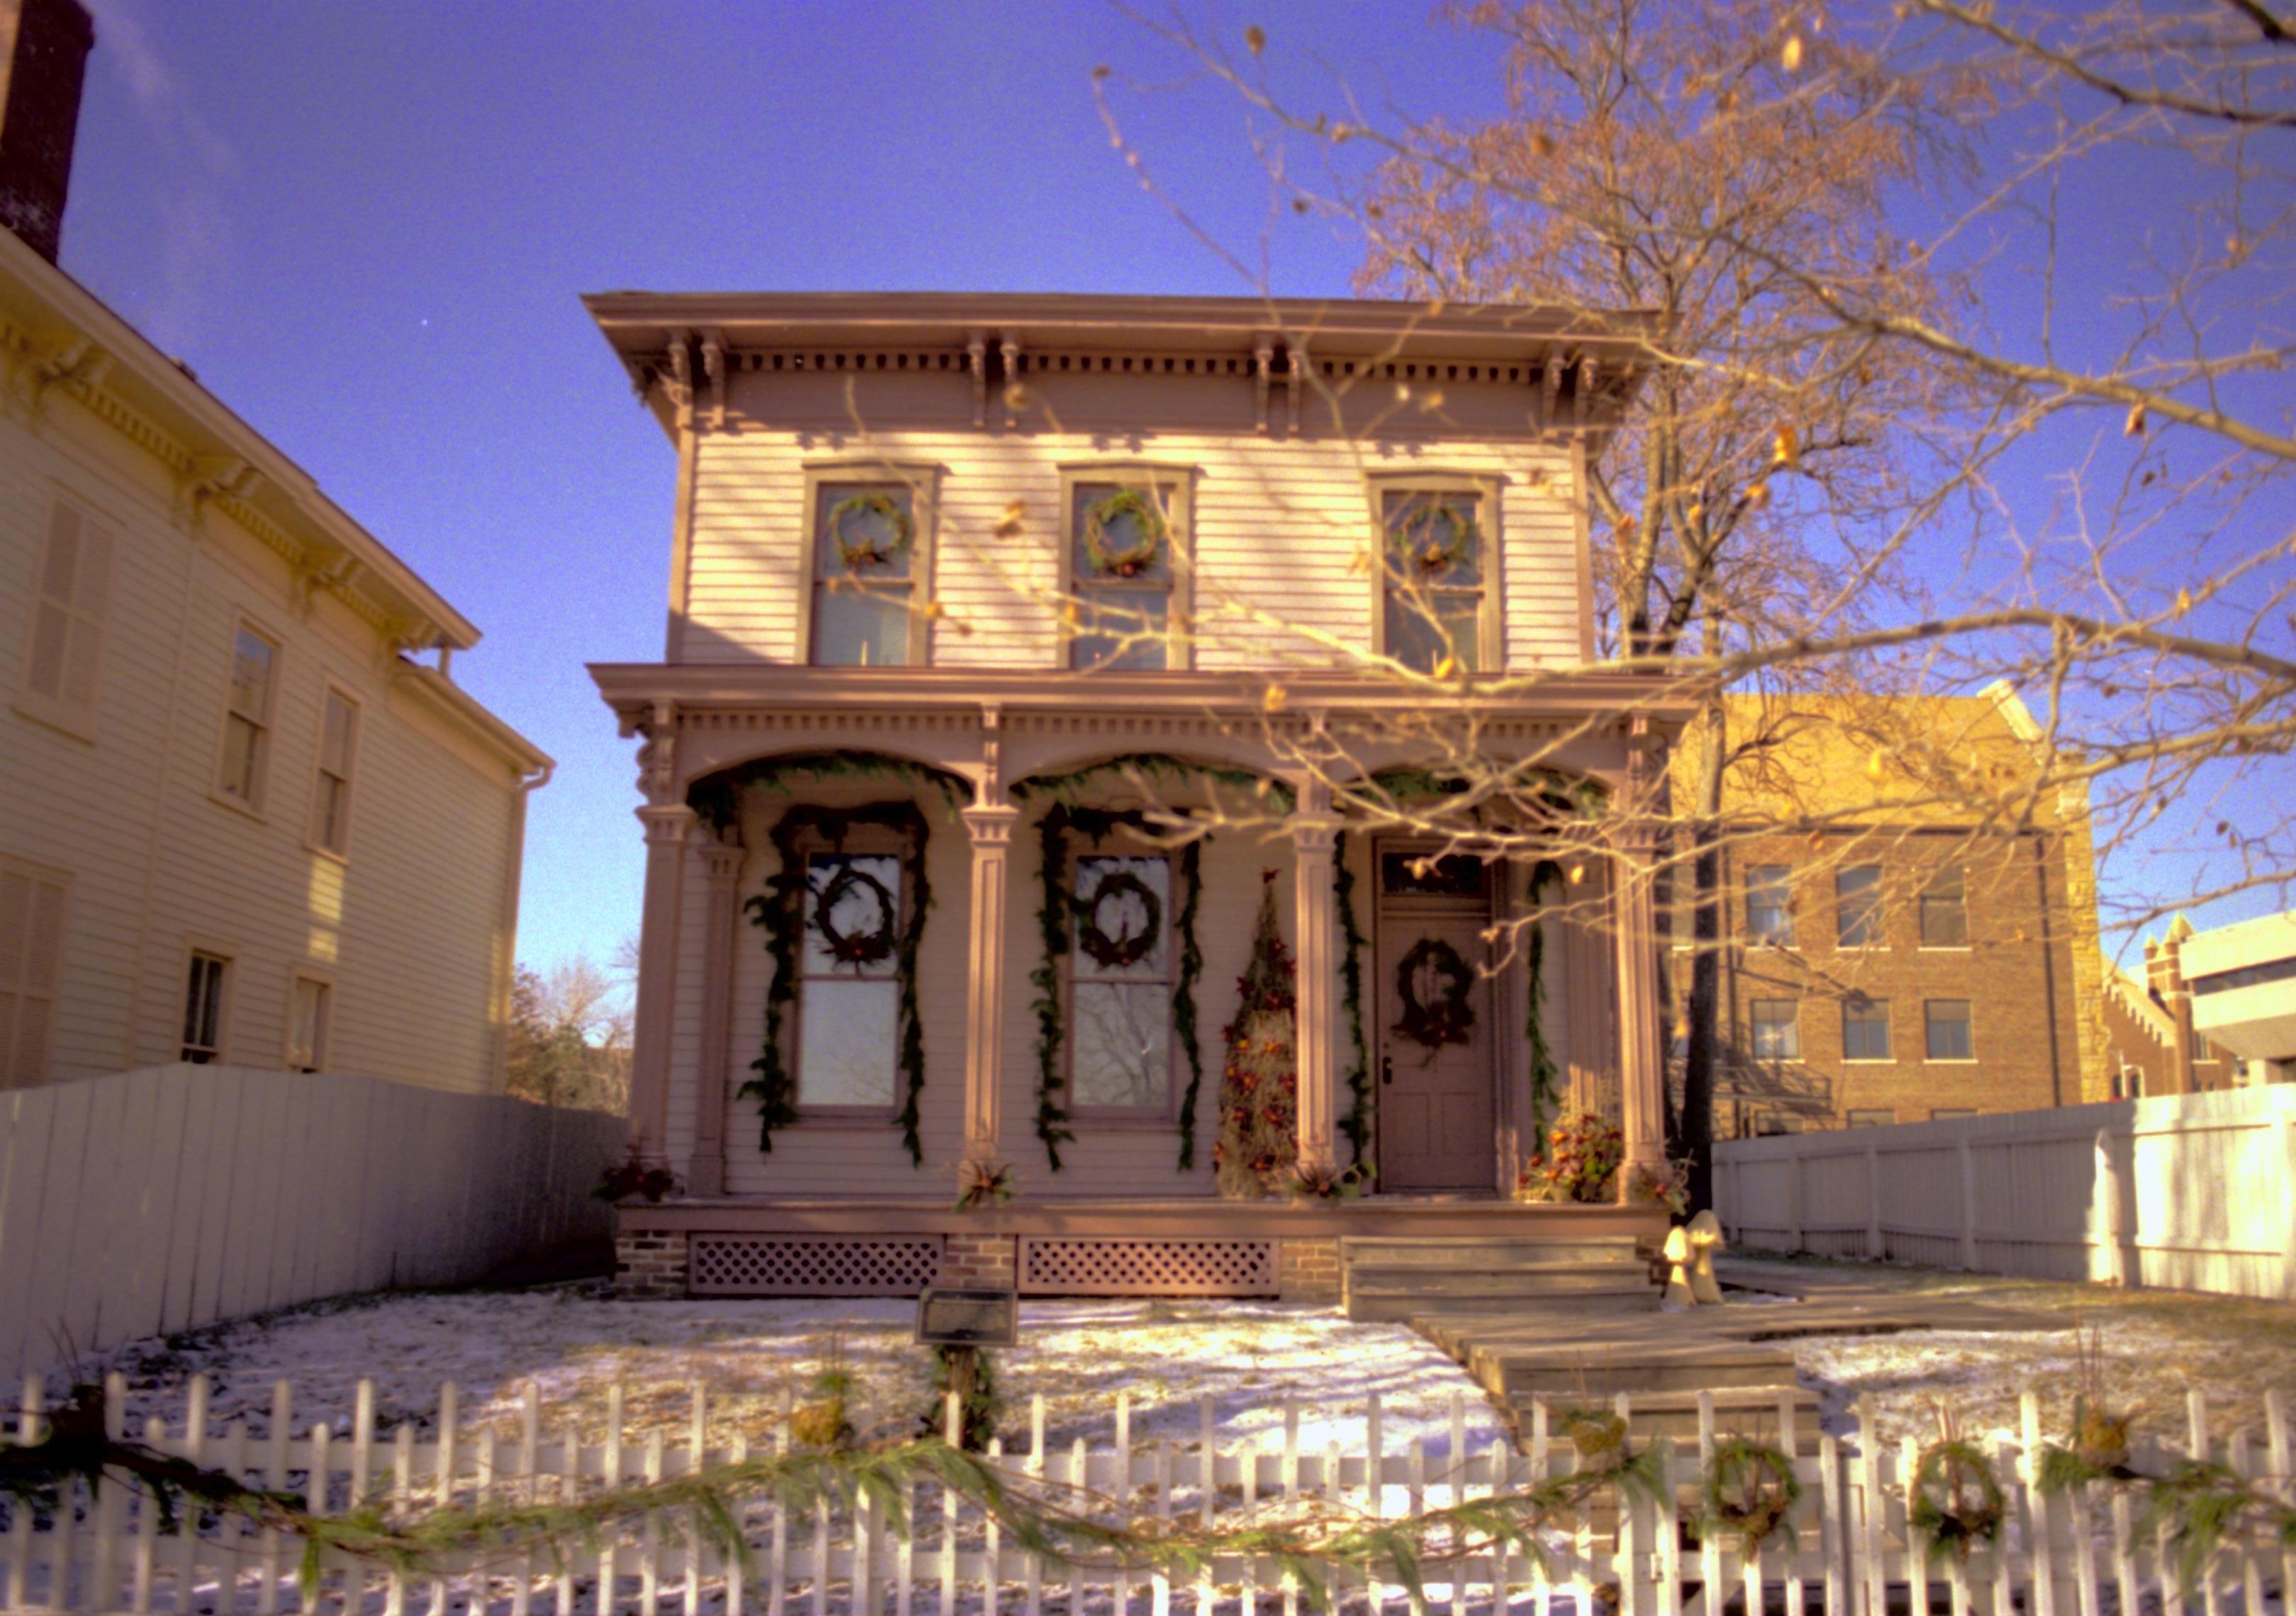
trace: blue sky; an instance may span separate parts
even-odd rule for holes
[[[1112,150],[1091,95],[1094,66],[1115,67],[1125,122],[1163,185],[1218,236],[1266,260],[1276,293],[1344,296],[1360,250],[1343,232],[1275,209],[1241,110],[1115,9],[1097,4],[441,4],[93,0],[99,21],[63,247],[63,265],[199,375],[482,627],[486,642],[454,664],[456,677],[561,761],[531,816],[521,956],[544,965],[579,950],[604,959],[636,927],[640,855],[632,760],[581,665],[660,655],[674,457],[579,308],[579,293],[607,289],[995,289],[1233,293],[1247,288],[1152,196]],[[1369,102],[1471,118],[1495,111],[1499,86],[1487,43],[1435,22],[1425,4],[1325,2],[1197,14],[1234,40],[1247,20],[1265,28],[1300,94],[1345,80]]]

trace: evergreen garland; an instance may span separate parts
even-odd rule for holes
[[[1029,978],[1037,995],[1033,1004],[1037,1027],[1038,1086],[1035,1127],[1053,1171],[1062,1170],[1059,1145],[1075,1142],[1062,1091],[1067,1086],[1059,1054],[1068,1035],[1060,964],[1070,948],[1076,903],[1067,888],[1070,834],[1095,847],[1119,829],[1153,838],[1160,831],[1143,809],[1110,810],[1078,807],[1057,799],[1038,822],[1041,899],[1037,916],[1043,958]],[[1179,951],[1171,998],[1172,1022],[1186,1058],[1190,1075],[1179,1106],[1179,1168],[1188,1171],[1193,1163],[1193,1135],[1202,1074],[1194,990],[1203,964],[1197,931],[1201,890],[1201,841],[1187,841],[1175,850],[1174,864],[1181,889],[1177,924]],[[1015,797],[1026,796],[1026,781],[1013,790]]]
[[[1546,994],[1543,975],[1544,929],[1535,911],[1546,889],[1564,880],[1562,869],[1554,859],[1542,858],[1532,865],[1526,893],[1534,911],[1528,935],[1526,966],[1528,972],[1526,1039],[1529,1056],[1531,1162],[1543,1161],[1552,1122],[1560,1114],[1559,1069],[1544,1030],[1543,1014]]]
[[[1355,878],[1346,857],[1345,832],[1335,837],[1333,887],[1342,942],[1341,970],[1343,1013],[1354,1055],[1345,1078],[1350,1095],[1349,1111],[1340,1121],[1341,1132],[1349,1139],[1354,1168],[1364,1168],[1371,1139],[1374,1099],[1368,1042],[1365,1034],[1362,1007],[1363,978],[1361,958],[1366,939],[1356,918],[1352,898]]]
[[[752,786],[780,794],[790,794],[795,784],[841,780],[890,781],[941,795],[951,818],[971,799],[971,788],[958,777],[932,767],[870,751],[840,750],[782,755],[754,759],[707,775],[689,787],[688,802],[699,816],[721,832],[737,824],[743,792]]]
[[[762,1050],[751,1069],[758,1074],[736,1093],[759,1101],[761,1153],[771,1153],[773,1131],[797,1122],[795,1081],[783,1048],[787,1014],[797,1000],[807,879],[800,840],[810,831],[840,850],[853,828],[873,825],[895,832],[904,841],[900,857],[911,905],[897,947],[898,1070],[904,1080],[904,1103],[896,1119],[914,1167],[923,1165],[920,1125],[925,1059],[917,987],[918,952],[932,895],[924,861],[931,827],[915,803],[904,800],[839,808],[801,804],[789,808],[770,833],[780,865],[764,893],[749,898],[743,908],[764,932],[775,972],[767,988]]]
[[[1011,786],[1012,798],[1022,803],[1039,797],[1073,807],[1096,785],[1112,780],[1128,783],[1142,780],[1163,786],[1207,783],[1263,794],[1275,811],[1288,815],[1295,807],[1296,794],[1288,784],[1241,767],[1200,764],[1165,753],[1144,752],[1125,755],[1063,774],[1033,775]]]

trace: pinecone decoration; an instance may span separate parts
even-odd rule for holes
[[[1224,1029],[1225,1060],[1220,1094],[1220,1133],[1214,1157],[1219,1194],[1232,1199],[1259,1199],[1280,1186],[1297,1157],[1296,995],[1294,965],[1278,931],[1274,869],[1266,871],[1250,961],[1238,984],[1239,1005],[1234,1020]]]

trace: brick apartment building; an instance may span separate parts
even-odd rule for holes
[[[1722,1049],[1717,1091],[1717,1131],[1733,1136],[2043,1108],[2111,1097],[2091,841],[2081,794],[2038,785],[2038,730],[2014,693],[2003,684],[1977,698],[1732,698],[1723,809],[1746,828],[1723,838]],[[1686,906],[1676,906],[1674,1002],[1685,1003],[1694,951]],[[1686,734],[1677,759],[1677,791],[1693,787],[1704,741]]]

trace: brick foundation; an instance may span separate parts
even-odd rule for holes
[[[1339,1245],[1337,1239],[1293,1239],[1278,1241],[1278,1278],[1281,1298],[1287,1301],[1337,1301],[1341,1294]]]
[[[1017,1282],[1016,1243],[1012,1235],[954,1234],[947,1237],[937,1282],[943,1286],[1013,1289]]]
[[[617,1230],[614,1294],[623,1299],[684,1299],[688,1293],[688,1242],[684,1233]]]

